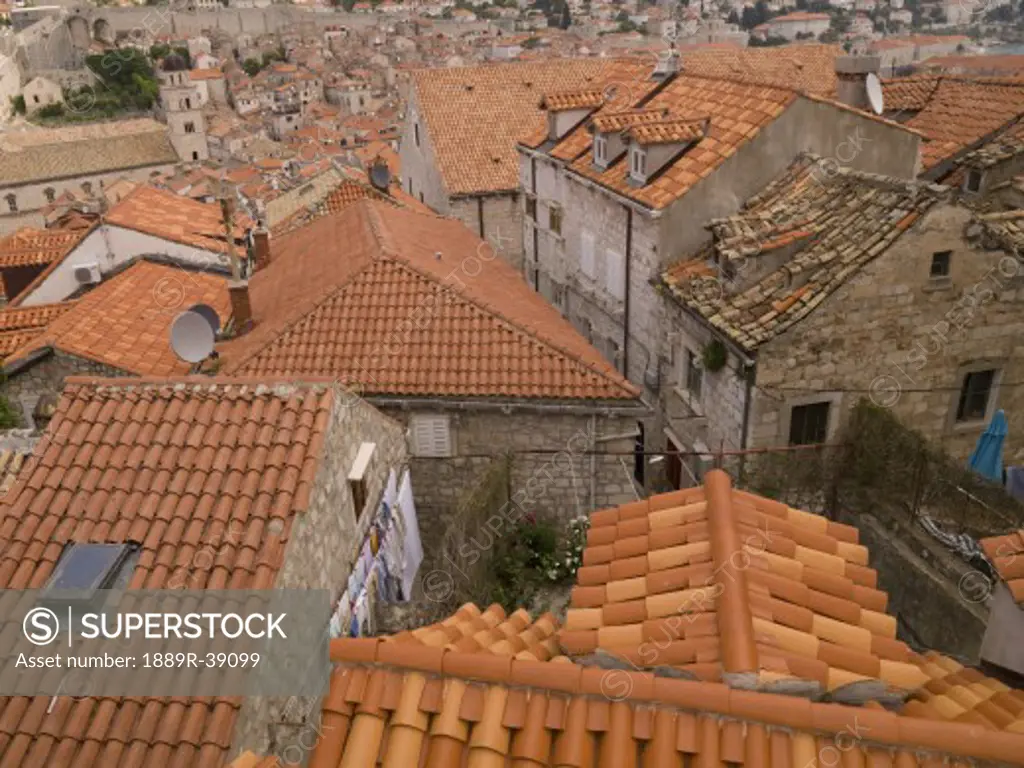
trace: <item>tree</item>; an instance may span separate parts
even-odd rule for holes
[[[734,8],[730,13],[727,20],[729,24],[740,25],[741,23],[739,15]]]
[[[184,59],[186,65],[190,70],[192,67],[191,56],[189,51],[187,47],[181,46],[177,46],[172,50],[179,55]]]
[[[20,115],[26,115],[26,103],[23,95],[18,95],[11,98],[12,106],[15,112]]]
[[[619,24],[617,31],[621,33],[629,33],[637,30],[637,26],[632,21],[627,20]]]
[[[626,10],[621,10],[616,16],[615,20],[620,23],[624,22],[629,20],[629,14]]]
[[[251,77],[254,77],[262,68],[261,62],[253,58],[247,58],[242,65],[243,70]]]
[[[150,58],[155,61],[166,57],[170,52],[170,47],[165,44],[155,44],[150,48],[149,53]]]

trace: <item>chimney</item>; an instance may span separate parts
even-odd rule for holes
[[[250,299],[247,279],[231,280],[228,287],[236,337],[242,335],[251,329],[253,323]]]
[[[676,74],[680,71],[681,59],[680,55],[673,42],[669,50],[658,54],[656,63],[652,75],[653,80],[664,80],[669,78]]]
[[[842,103],[855,108],[865,110],[870,110],[866,82],[869,74],[878,74],[880,67],[880,57],[865,54],[849,54],[840,56],[835,59],[835,70],[837,78],[837,99]]]
[[[253,230],[254,270],[258,271],[268,266],[271,260],[270,237],[268,230],[261,226]]]

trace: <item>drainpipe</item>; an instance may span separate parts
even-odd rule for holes
[[[484,216],[484,202],[483,197],[478,197],[478,220],[479,236],[481,239],[485,239]]]
[[[596,425],[596,415],[591,413],[590,422],[591,437],[590,452],[590,488],[589,492],[590,496],[588,509],[592,510],[596,508],[596,446],[597,442]]]
[[[532,229],[534,265],[533,270],[533,285],[535,292],[539,292],[539,233],[536,218],[536,194],[537,190],[536,175],[536,156],[531,156],[531,190],[535,207],[534,223]]]
[[[741,364],[745,380],[745,394],[741,434],[741,450],[746,450],[748,446],[748,432],[752,399],[753,384],[756,373],[756,363],[752,361],[743,361]],[[744,480],[745,454],[741,454],[739,464],[737,485],[742,485]]]
[[[630,313],[630,286],[631,264],[632,236],[633,208],[627,208],[625,255],[624,304],[624,318],[622,366],[623,375],[628,379],[629,363],[629,335]]]

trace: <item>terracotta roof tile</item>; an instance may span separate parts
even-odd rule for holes
[[[708,223],[714,237],[712,244],[669,267],[661,277],[675,298],[701,315],[745,349],[752,350],[797,323],[904,233],[921,215],[946,196],[946,188],[919,182],[909,182],[840,169],[835,173],[821,173],[815,157],[805,154],[745,205],[738,214]],[[729,278],[730,270],[738,270],[745,259],[757,260],[782,249],[793,251],[775,268],[751,284]]]
[[[187,271],[178,267],[138,261],[120,273],[108,279],[77,301],[62,304],[12,308],[0,311],[0,328],[4,327],[6,317],[44,314],[54,319],[23,340],[23,344],[6,356],[5,364],[9,365],[44,347],[53,347],[78,356],[104,363],[120,370],[141,375],[165,375],[187,372],[189,365],[176,357],[169,345],[170,327],[179,313],[198,303],[205,303],[217,310],[224,325],[231,314],[226,278],[207,273]],[[5,323],[19,322],[8,318]],[[0,345],[5,341],[0,333]]]
[[[226,371],[256,375],[309,375],[339,377],[369,394],[561,398],[633,399],[639,393],[489,247],[458,222],[412,212],[379,202],[358,201],[337,214],[324,217],[271,243],[272,261],[249,281],[255,324],[253,331],[220,347]],[[407,325],[410,332],[395,336],[395,329]]]
[[[496,605],[483,613],[469,604],[441,624],[388,638],[331,641],[331,658],[336,664],[323,705],[321,725],[324,734],[310,758],[310,768],[365,765],[379,758],[396,765],[465,766],[508,765],[591,767],[700,765],[803,766],[840,758],[844,765],[894,764],[902,766],[1008,762],[1018,763],[1024,737],[1007,729],[1000,733],[989,718],[953,723],[868,707],[814,702],[799,695],[740,690],[721,683],[678,679],[638,669],[586,667],[559,656],[546,661],[533,661],[534,650],[513,658],[490,647],[466,651],[459,645],[478,630],[512,624],[508,631],[550,639],[554,619],[542,618],[529,627],[527,618],[513,624]],[[716,544],[739,545],[736,510],[748,503],[773,519],[825,531],[836,524],[731,490],[727,478],[710,475],[706,500],[699,498],[702,491],[653,497],[644,516],[653,525],[652,503],[666,500],[669,517],[657,518],[659,524],[677,516],[677,510],[707,503],[725,516],[725,526],[712,535]],[[938,684],[963,672],[951,660],[938,656],[920,658]],[[260,757],[246,752],[230,768],[258,766]],[[1000,721],[1020,702],[1012,698],[1011,710],[998,704]],[[594,514],[602,524],[591,531],[618,524]],[[751,640],[741,629],[736,637],[742,644]],[[990,692],[987,698],[1002,701],[1003,693]],[[851,538],[847,529],[842,529],[838,542]],[[744,575],[737,559],[734,577]],[[728,604],[728,587],[719,591]]]
[[[1024,605],[1024,530],[998,536],[989,537],[981,540],[980,543],[986,555],[994,566],[1000,578],[1005,582],[1016,602],[1020,605]]]
[[[616,64],[615,60],[583,59],[562,60],[541,62],[493,64],[474,67],[421,70],[411,74],[417,105],[446,191],[451,195],[518,189],[517,140],[541,127],[544,123],[543,114],[538,105],[543,94],[558,90],[585,89]]]
[[[26,307],[6,307],[0,311],[0,359],[5,358],[21,348],[37,337],[54,321],[75,305],[74,301],[37,305]]]
[[[47,230],[24,228],[6,237],[0,238],[0,269],[4,268],[46,265],[61,258],[81,241],[89,230],[85,229],[72,230],[62,229]]]
[[[218,544],[208,557],[174,558],[187,550],[175,537],[189,521],[203,520],[200,510],[227,501],[224,524],[255,532],[252,516],[227,494],[228,479],[200,463],[181,469],[183,481],[170,490],[157,474],[139,464],[124,464],[128,452],[157,450],[167,460],[186,446],[187,436],[198,430],[197,438],[214,450],[224,449],[252,474],[276,474],[285,468],[283,463],[258,470],[248,465],[256,443],[245,435],[266,430],[289,445],[296,434],[283,425],[308,413],[313,426],[307,442],[297,443],[302,466],[319,464],[325,416],[333,406],[335,393],[325,385],[302,386],[199,377],[190,379],[130,380],[69,379],[52,421],[10,491],[0,499],[0,529],[15,525],[18,531],[0,540],[0,587],[9,589],[42,584],[51,575],[60,548],[69,541],[142,542],[142,552],[131,578],[132,588],[212,587],[216,568],[225,568],[237,587],[258,587],[260,569],[243,563],[240,553],[227,542]],[[9,697],[0,699],[0,765],[116,765],[221,766],[226,760],[239,699],[90,699]],[[264,526],[253,540],[259,562],[265,557],[288,533],[292,516],[302,511],[298,495],[274,484],[264,515],[272,509],[282,510],[283,535],[270,535]],[[120,484],[132,488],[142,506],[108,504],[106,492],[87,479],[117,470]],[[42,501],[53,498],[51,488],[39,487],[34,478],[58,475],[71,497],[63,508]],[[89,523],[94,504],[110,513],[99,526]],[[146,427],[158,423],[168,428],[170,437],[160,438]],[[203,488],[198,505],[185,488]],[[222,429],[230,421],[257,429]],[[211,414],[205,423],[196,424],[196,413]],[[264,586],[271,587],[277,567],[275,563]],[[137,533],[131,525],[135,521],[144,523]],[[65,469],[64,457],[77,472]]]
[[[583,89],[579,90],[559,91],[545,94],[541,99],[540,108],[549,111],[559,111],[596,108],[602,106],[605,100],[604,94],[601,89]]]
[[[667,120],[659,122],[644,122],[636,124],[629,128],[628,132],[631,138],[641,145],[646,145],[672,143],[688,143],[704,139],[706,120],[702,119],[690,120]]]
[[[883,86],[887,112],[907,110],[915,112],[904,124],[921,132],[928,140],[921,146],[923,170],[927,171],[1020,117],[1024,112],[1024,80],[1008,78],[972,78],[957,76],[917,76],[910,78],[897,78],[886,81]]]
[[[143,185],[138,187],[110,209],[105,218],[106,223],[142,232],[172,241],[220,253],[226,253],[227,249],[221,208],[218,204],[200,202],[149,186]],[[234,234],[237,253],[246,229],[253,225],[246,215],[237,214]]]

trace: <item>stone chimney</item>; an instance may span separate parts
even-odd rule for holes
[[[253,230],[254,271],[258,271],[268,266],[271,260],[270,237],[268,230],[261,226]]]
[[[229,284],[229,292],[235,335],[239,336],[248,332],[251,328],[253,323],[251,305],[247,280],[232,280]]]
[[[854,108],[865,110],[871,110],[867,94],[866,82],[869,74],[878,74],[880,67],[880,57],[864,53],[842,55],[835,59],[835,70],[837,78],[837,100]]]
[[[664,80],[673,76],[681,71],[681,56],[673,43],[667,51],[662,52],[657,55],[657,60],[651,77],[656,80]]]

